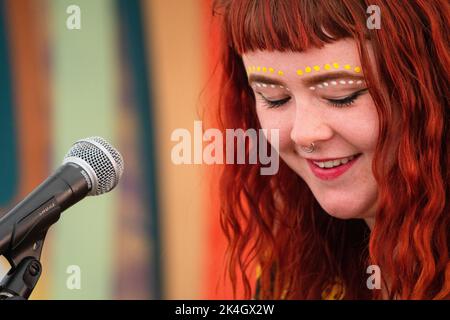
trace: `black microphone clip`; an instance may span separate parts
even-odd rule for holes
[[[42,266],[40,262],[40,257],[42,252],[43,244],[47,230],[45,230],[41,235],[39,240],[31,242],[25,242],[19,247],[5,256],[12,266],[8,273],[4,277],[0,283],[0,300],[27,300],[34,289],[42,273]]]

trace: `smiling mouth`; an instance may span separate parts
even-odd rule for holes
[[[340,176],[350,169],[353,165],[359,158],[363,153],[359,153],[348,157],[336,159],[335,160],[319,161],[307,159],[307,161],[311,170],[315,176],[323,180],[331,180],[336,178]]]
[[[346,164],[356,158],[360,156],[362,154],[356,154],[351,156],[334,160],[322,161],[318,161],[310,160],[318,167],[324,169],[330,169],[334,168],[339,167]]]

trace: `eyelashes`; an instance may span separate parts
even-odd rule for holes
[[[262,95],[263,94],[257,93],[261,96],[263,104],[267,107],[270,108],[276,108],[281,106],[288,102],[291,98],[292,97],[288,97],[278,100],[269,100]]]
[[[368,90],[367,88],[359,90],[348,96],[340,99],[326,99],[330,105],[334,106],[335,107],[347,107],[353,104],[357,98]]]
[[[343,98],[338,99],[324,98],[324,99],[330,106],[340,108],[351,106],[355,102],[357,98],[369,89],[365,88],[357,91]],[[270,100],[265,97],[260,93],[256,93],[261,97],[263,105],[264,105],[268,108],[277,108],[282,106],[292,99],[290,96],[285,98],[276,100]]]
[[[292,97],[287,97],[282,99],[276,100],[270,100],[265,97],[260,93],[256,93],[260,96],[262,104],[266,107],[269,108],[277,108],[283,105],[288,102],[291,98]]]

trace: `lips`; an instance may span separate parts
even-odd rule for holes
[[[331,180],[336,178],[340,176],[350,169],[353,165],[359,158],[361,154],[355,154],[353,158],[345,163],[342,162],[339,166],[328,168],[325,167],[321,168],[320,165],[323,165],[319,161],[315,161],[307,159],[308,164],[312,171],[315,176],[323,180]]]

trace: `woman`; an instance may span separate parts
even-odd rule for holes
[[[229,273],[235,287],[238,273],[242,275],[246,296],[264,299],[444,299],[450,297],[449,228],[449,105],[448,101],[450,61],[449,56],[449,39],[450,3],[445,0],[390,1],[340,0],[222,0],[214,2],[214,15],[219,20],[222,33],[222,72],[221,95],[217,117],[223,128],[279,129],[278,153],[282,161],[277,175],[265,176],[260,174],[260,165],[247,164],[225,165],[221,180],[221,223],[229,242]],[[251,292],[248,271],[255,261],[259,265],[258,293]],[[372,4],[377,10],[366,12]],[[381,285],[377,285],[377,276],[381,276]]]

